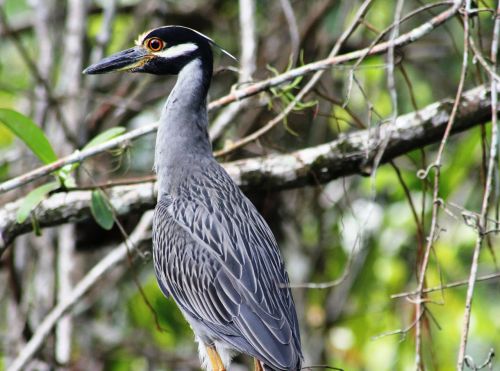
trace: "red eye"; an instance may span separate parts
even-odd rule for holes
[[[161,39],[157,38],[152,38],[147,42],[147,46],[151,51],[156,52],[162,50],[164,46],[164,42]]]

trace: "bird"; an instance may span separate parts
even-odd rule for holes
[[[208,131],[207,96],[213,73],[213,48],[220,48],[226,55],[232,56],[207,36],[191,28],[173,25],[156,28],[139,35],[133,47],[110,56],[84,69],[84,74],[100,74],[115,71],[123,71],[164,75],[177,75],[177,80],[167,99],[161,114],[156,138],[154,168],[157,175],[158,192],[152,227],[154,269],[159,287],[165,296],[173,299],[194,332],[202,366],[205,370],[222,371],[227,369],[234,355],[240,353],[254,358],[254,371],[273,370],[300,370],[303,360],[298,320],[286,270],[277,242],[267,223],[229,175],[213,156]]]

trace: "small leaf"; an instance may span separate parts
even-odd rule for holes
[[[63,188],[66,189],[76,187],[76,183],[74,177],[72,176],[72,172],[80,165],[77,163],[72,163],[74,164],[69,164],[64,166],[55,172]]]
[[[84,150],[98,145],[106,142],[120,135],[126,131],[127,130],[123,127],[115,127],[101,133],[96,136],[83,147],[82,150]]]
[[[266,68],[270,71],[276,76],[280,74],[280,72],[274,67],[268,64],[267,66],[266,64]]]
[[[292,82],[287,85],[286,84],[286,89],[289,90],[296,88],[299,85],[303,78],[303,76],[297,76]]]
[[[27,219],[31,212],[46,196],[50,192],[56,189],[60,186],[58,182],[51,182],[40,186],[31,191],[24,199],[19,208],[17,212],[16,219],[18,223],[23,223]]]
[[[31,222],[34,234],[36,235],[34,236],[41,236],[42,234],[42,229],[41,229],[38,221],[35,216],[31,213]]]
[[[113,226],[114,222],[113,217],[113,213],[104,193],[100,190],[93,190],[91,198],[91,211],[93,216],[95,220],[103,229],[110,230]]]
[[[49,141],[43,132],[29,117],[25,116],[18,112],[8,109],[0,109],[0,121],[28,146],[41,161],[46,164],[56,161],[57,157]]]

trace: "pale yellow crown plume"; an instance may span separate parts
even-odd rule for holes
[[[135,45],[137,46],[141,46],[143,44],[144,38],[154,29],[150,29],[152,30],[149,30],[140,34],[135,41]]]

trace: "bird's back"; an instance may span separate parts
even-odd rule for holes
[[[154,245],[155,267],[160,285],[166,295],[171,295],[178,304],[198,336],[205,337],[204,341],[222,341],[242,352],[262,360],[270,368],[280,370],[295,370],[300,368],[301,359],[300,340],[297,318],[287,276],[277,244],[266,222],[225,171],[213,158],[199,158],[188,165],[178,164],[169,176],[177,177],[168,193],[162,196],[157,204],[154,231]]]

